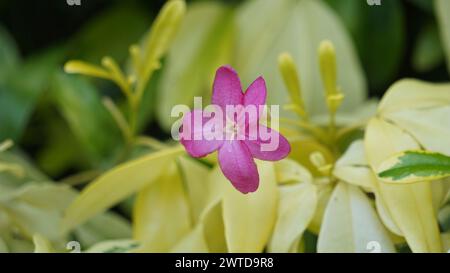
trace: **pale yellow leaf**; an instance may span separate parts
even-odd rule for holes
[[[318,199],[316,208],[315,213],[307,229],[316,234],[319,234],[320,228],[322,224],[324,214],[330,197],[333,190],[333,186],[329,183],[328,182],[330,181],[325,181],[328,183],[318,183],[317,188],[317,193]]]
[[[89,184],[74,201],[67,210],[62,222],[62,230],[66,232],[99,213],[105,210],[146,186],[157,180],[164,171],[166,166],[178,155],[185,151],[181,146],[177,146],[156,152],[128,162],[118,166],[107,172]]]
[[[311,174],[308,169],[307,169],[300,164],[293,160],[288,158],[283,159],[274,163],[277,180],[278,183],[282,184],[292,182],[312,182],[313,179]]]
[[[166,252],[176,245],[180,239],[184,237],[189,231],[191,226],[188,203],[185,194],[180,174],[175,162],[165,166],[162,174],[158,180],[142,189],[137,195],[134,207],[133,216],[133,239],[142,243],[141,251],[146,252]]]
[[[296,246],[306,228],[307,228],[315,213],[318,199],[316,186],[311,183],[307,182],[298,184],[282,186],[280,188],[280,197],[277,220],[268,249],[269,252],[289,252],[295,246]]]
[[[209,251],[213,253],[223,253],[227,252],[227,248],[225,236],[224,221],[223,222],[222,203],[218,203],[214,206],[210,207],[209,211],[202,216],[202,222],[204,233],[205,238]]]
[[[325,212],[324,218],[320,232],[317,247],[317,252],[352,252],[350,253],[370,252],[371,248],[371,244],[378,244],[380,252],[395,252],[395,249],[387,231],[381,223],[367,196],[357,187],[341,182],[336,187],[331,197]]]
[[[204,236],[203,227],[202,225],[199,225],[179,241],[171,251],[173,253],[205,253],[209,251],[208,248],[206,241]]]
[[[35,248],[34,252],[37,253],[51,253],[55,252],[50,242],[44,237],[38,234],[35,234],[33,237],[33,241]]]
[[[225,229],[226,239],[229,252],[262,252],[269,239],[276,220],[277,209],[279,196],[273,163],[269,162],[257,161],[260,180],[259,188],[256,192],[244,195],[235,189],[225,177],[220,181],[223,185],[223,214]]]
[[[184,157],[180,157],[179,160],[180,165],[180,169],[183,174],[183,181],[185,182],[186,190],[190,205],[192,213],[193,223],[197,223],[201,214],[205,208],[207,204],[205,203],[207,202],[209,189],[211,185],[207,180],[210,170],[208,167],[192,158]]]
[[[431,185],[428,183],[420,183],[404,185],[393,185],[382,182],[378,180],[378,193],[377,198],[382,198],[387,210],[405,238],[413,252],[437,252],[441,251],[439,232],[432,201]],[[373,170],[377,170],[382,162],[386,159],[395,154],[406,150],[419,149],[418,145],[412,137],[397,127],[376,117],[369,122],[365,136],[365,146],[368,161]]]
[[[343,156],[340,157],[336,163],[333,171],[333,175],[341,180],[357,186],[360,186],[367,190],[373,191],[376,177],[367,162],[364,149],[364,144],[362,140],[357,140],[351,144]]]

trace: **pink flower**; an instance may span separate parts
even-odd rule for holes
[[[245,93],[243,93],[238,75],[230,66],[222,66],[217,70],[213,86],[212,102],[221,113],[227,113],[222,116],[214,116],[209,112],[198,110],[194,110],[186,114],[183,119],[183,124],[181,128],[181,142],[189,154],[194,157],[202,157],[217,150],[220,169],[236,189],[245,194],[256,191],[259,185],[259,175],[254,159],[273,161],[280,160],[288,155],[290,151],[290,146],[287,140],[276,131],[259,124],[260,110],[265,104],[267,92],[265,82],[262,77],[257,78],[248,88]],[[231,114],[227,110],[231,107],[238,109],[258,108],[255,115],[239,110]],[[271,149],[264,148],[275,139],[276,146]],[[252,128],[257,128],[257,134],[251,135]],[[263,133],[271,138],[263,138]],[[217,122],[210,122],[215,117]]]

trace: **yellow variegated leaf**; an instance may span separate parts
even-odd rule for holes
[[[260,180],[259,188],[256,192],[244,195],[235,189],[228,180],[224,177],[220,181],[223,188],[223,216],[225,228],[226,239],[229,252],[262,252],[270,237],[270,235],[276,221],[276,217],[279,194],[276,181],[276,177],[273,163],[269,162],[257,161]]]
[[[378,170],[376,170],[379,178],[385,182],[392,183],[412,183],[424,181],[431,181],[445,178],[450,176],[450,157],[437,153],[419,150],[420,151],[407,151],[399,153],[387,159],[381,163]]]
[[[387,210],[405,238],[413,252],[437,252],[441,251],[438,225],[433,207],[431,188],[430,183],[422,183],[403,185],[393,185],[381,182],[379,179],[377,184],[379,193],[376,198],[382,198]],[[377,170],[383,161],[394,154],[406,150],[415,149],[419,148],[418,145],[412,137],[397,127],[376,117],[369,122],[365,136],[365,146],[368,161],[373,170]]]
[[[111,211],[110,210],[93,217],[83,224],[79,226],[73,231],[74,235],[83,247],[84,248],[88,248],[99,242],[104,241],[108,241],[126,238],[131,238],[132,234],[131,226],[129,221],[123,217]]]
[[[315,213],[318,199],[317,194],[317,189],[315,185],[306,181],[305,183],[290,185],[280,187],[280,197],[277,220],[268,248],[269,252],[288,252],[295,246],[308,226]]]
[[[180,169],[183,175],[183,179],[185,183],[187,195],[192,213],[193,223],[197,223],[198,219],[205,208],[208,197],[209,188],[211,185],[207,179],[210,169],[203,164],[191,158],[185,157],[180,157],[179,160],[180,165]]]
[[[179,172],[175,162],[173,162],[163,168],[165,169],[159,179],[139,192],[135,202],[133,214],[133,239],[142,243],[139,251],[148,252],[166,252],[176,245],[178,241],[188,233],[191,226],[188,204]]]
[[[58,225],[59,227],[61,216],[61,212],[56,208],[52,210],[48,210],[37,208],[21,202],[11,202],[2,208],[8,213],[11,225],[18,229],[21,235],[28,239],[31,239],[33,235],[38,232],[47,238],[52,241],[58,241],[62,239],[62,236],[59,232]]]
[[[122,239],[120,240],[111,240],[97,243],[86,251],[86,252],[91,253],[122,253],[133,252],[139,245],[137,242],[129,239]]]
[[[340,181],[335,188],[326,209],[317,245],[317,252],[369,252],[371,244],[378,244],[381,252],[395,252],[395,249],[387,231],[381,223],[367,196],[358,188]]]
[[[363,140],[358,140],[353,142],[342,157],[340,157],[336,163],[333,171],[333,175],[341,180],[357,186],[361,186],[365,189],[373,191],[376,177],[368,164],[365,156],[364,145]]]
[[[295,161],[288,158],[282,160],[274,163],[277,180],[277,182],[282,184],[292,182],[312,182],[313,179],[311,174],[308,169],[307,169]]]
[[[208,248],[207,243],[204,236],[203,227],[202,225],[199,225],[189,233],[186,236],[182,238],[180,242],[176,244],[174,248],[170,251],[173,253],[205,253],[209,251]]]
[[[62,209],[67,207],[70,203],[76,196],[76,192],[67,185],[41,184],[35,184],[31,183],[24,186],[9,196],[15,200],[15,201],[27,203],[29,205],[40,208],[45,209],[56,209],[54,208]]]
[[[87,220],[93,216],[107,209],[137,191],[157,180],[161,174],[165,171],[165,167],[178,155],[184,151],[181,145],[156,152],[128,162],[116,167],[102,175],[87,186],[74,201],[67,210],[63,219],[62,228],[63,231],[68,231]]]
[[[35,248],[34,252],[37,253],[50,253],[55,252],[50,242],[44,237],[38,234],[35,234],[33,237],[33,241]]]
[[[62,212],[75,197],[75,193],[68,187],[63,185],[37,184],[30,183],[12,192],[8,195],[8,199],[1,200],[0,206],[7,215],[13,226],[17,229],[23,237],[30,239],[37,233],[51,241],[58,241],[64,238],[59,232],[59,228]]]

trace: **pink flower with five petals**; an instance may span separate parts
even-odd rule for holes
[[[280,133],[259,123],[260,111],[252,118],[240,113],[231,115],[226,114],[222,121],[213,126],[210,121],[212,117],[201,110],[193,110],[183,116],[183,124],[181,128],[181,142],[189,154],[194,157],[202,157],[217,150],[220,168],[227,178],[237,190],[245,194],[256,191],[259,185],[259,175],[254,159],[273,161],[281,160],[290,153],[290,144]],[[265,104],[267,94],[265,82],[262,77],[257,78],[247,89],[245,93],[243,93],[239,77],[235,71],[229,66],[222,66],[217,70],[213,86],[212,103],[225,113],[229,105],[241,109],[250,106],[259,108]],[[267,150],[262,147],[274,138],[277,140],[275,148]],[[257,128],[258,133],[253,138],[248,132],[250,127]],[[261,132],[266,132],[272,139],[261,138]],[[225,137],[214,138],[213,134]]]

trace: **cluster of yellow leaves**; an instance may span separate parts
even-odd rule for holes
[[[285,80],[298,113],[306,120],[310,119],[320,125],[313,125],[299,121],[300,130],[285,130],[293,148],[289,158],[276,163],[258,162],[261,184],[258,191],[249,195],[243,195],[233,189],[213,160],[207,160],[211,167],[199,161],[185,157],[181,146],[165,147],[146,156],[122,164],[104,174],[87,186],[66,211],[63,222],[63,231],[67,232],[131,195],[136,194],[133,211],[133,233],[131,241],[117,241],[117,247],[129,250],[130,242],[137,242],[138,246],[129,251],[146,252],[294,252],[302,251],[304,231],[308,230],[318,235],[317,252],[365,252],[374,249],[384,252],[396,252],[395,245],[406,241],[413,252],[443,252],[437,218],[437,213],[448,190],[447,183],[422,182],[408,185],[393,185],[382,182],[376,175],[382,162],[394,154],[405,150],[422,148],[450,155],[450,86],[445,84],[437,85],[411,80],[403,80],[393,85],[382,100],[375,115],[356,111],[347,115],[337,112],[345,93],[347,99],[341,104],[347,111],[361,103],[365,83],[347,37],[341,34],[340,26],[319,1],[260,1],[251,2],[237,14],[237,24],[241,35],[238,41],[239,69],[244,72],[244,78],[251,78],[260,66],[272,79],[269,83],[275,91]],[[159,116],[163,125],[171,125],[165,118],[174,98],[184,103],[207,85],[202,79],[187,77],[197,56],[204,54],[206,49],[213,58],[199,65],[202,69],[194,73],[203,76],[212,73],[215,65],[229,54],[230,26],[221,22],[230,15],[228,11],[213,5],[198,5],[189,12],[185,22],[190,25],[198,24],[199,14],[212,11],[218,15],[216,24],[204,26],[200,36],[191,38],[192,44],[182,44],[189,29],[183,29],[175,39],[179,45],[169,52],[168,63],[169,67],[164,77]],[[271,28],[278,30],[287,26],[286,31],[270,31],[280,39],[273,39],[274,47],[253,49],[255,38],[267,25],[258,21],[261,16],[250,16],[265,9],[278,14]],[[323,73],[311,76],[311,70],[302,71],[302,87],[297,76],[285,77],[298,59],[302,62],[300,67],[318,63]],[[337,54],[344,53],[343,57],[335,59],[333,46],[327,43],[321,45],[319,62],[314,61],[311,48],[315,49],[325,33],[337,44]],[[320,115],[327,108],[332,116],[331,138],[325,132]],[[338,28],[333,32],[320,28],[326,24],[304,14],[307,9],[322,15],[316,17],[328,22],[327,27]],[[292,51],[295,58],[285,54],[279,59],[287,66],[280,66],[282,78],[276,70],[276,58],[284,50]],[[340,144],[352,139],[352,135],[364,130],[364,135],[340,150]],[[320,90],[320,75],[326,92],[326,104],[314,91]],[[302,37],[313,35],[313,39],[291,40],[298,31]],[[179,97],[175,89],[187,86],[186,96]],[[278,92],[273,101],[284,104],[285,96]],[[171,89],[169,82],[174,78],[181,79],[177,88]],[[321,35],[315,37],[307,26],[315,26]],[[224,34],[219,41],[212,38],[215,30]],[[35,237],[36,242],[45,249],[46,242]],[[345,73],[337,73],[337,66],[348,68]],[[298,18],[304,20],[303,24],[294,24]],[[224,46],[209,48],[222,42]],[[305,25],[300,30],[292,26]],[[342,83],[342,92],[336,85]],[[116,244],[110,241],[108,249]],[[366,116],[372,117],[367,124]],[[184,56],[181,62],[177,56]]]

